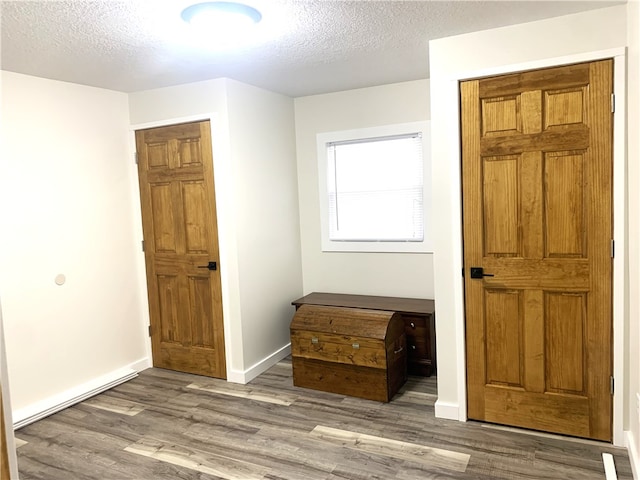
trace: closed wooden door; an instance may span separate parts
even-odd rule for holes
[[[226,379],[220,273],[218,267],[218,245],[210,125],[207,121],[136,131],[136,139],[144,237],[153,358],[153,366]]]
[[[4,403],[2,399],[2,389],[0,384],[0,480],[10,480],[10,475],[9,460],[7,440],[7,426],[4,420]]]
[[[468,418],[546,431],[610,441],[612,433],[612,407],[610,382],[612,371],[612,244],[612,61],[602,61],[461,82],[464,261],[468,405]]]

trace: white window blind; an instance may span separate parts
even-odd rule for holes
[[[406,134],[327,143],[327,186],[329,218],[329,237],[331,241],[374,242],[420,242],[424,240],[423,158],[422,133]]]

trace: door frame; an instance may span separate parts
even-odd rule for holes
[[[225,351],[225,359],[227,374],[227,382],[246,383],[234,375],[232,367],[233,347],[232,337],[234,333],[230,319],[239,317],[234,312],[232,278],[237,278],[236,265],[231,259],[229,234],[232,230],[228,221],[226,198],[230,198],[228,191],[229,165],[229,150],[227,128],[220,115],[214,112],[197,115],[170,118],[139,124],[130,124],[129,129],[129,144],[132,160],[132,166],[136,171],[132,178],[131,191],[133,202],[133,212],[136,234],[139,235],[140,247],[136,260],[139,289],[143,292],[140,315],[143,334],[146,339],[145,345],[148,368],[152,367],[152,355],[151,338],[148,334],[150,319],[145,257],[142,247],[143,233],[141,204],[137,173],[135,132],[139,130],[188,123],[210,121],[212,144],[215,197],[218,225],[219,264],[224,266],[220,268]]]
[[[454,302],[448,304],[447,311],[454,312],[451,319],[455,328],[455,352],[451,352],[451,343],[437,346],[437,363],[441,366],[451,363],[451,354],[455,355],[454,367],[445,376],[454,376],[457,389],[457,402],[437,400],[435,407],[436,417],[467,421],[466,361],[464,284],[460,274],[463,264],[462,209],[461,170],[459,82],[470,79],[507,74],[525,70],[540,69],[575,63],[588,62],[610,58],[614,60],[614,92],[616,100],[616,109],[613,128],[613,209],[615,252],[613,267],[613,372],[615,380],[615,391],[613,397],[613,445],[624,446],[624,394],[626,387],[624,367],[626,352],[624,337],[628,314],[628,282],[626,271],[628,252],[625,233],[628,226],[627,212],[626,143],[626,48],[609,49],[477,70],[452,72],[450,76],[438,80],[437,87],[440,95],[448,100],[451,109],[456,111],[446,118],[445,126],[449,134],[447,139],[449,158],[453,159],[449,173],[449,186],[452,192],[451,197],[450,236],[453,245],[448,264],[452,277],[447,273],[447,281],[451,278],[460,280],[446,283]],[[437,283],[438,265],[434,265]],[[437,332],[436,341],[442,338]],[[438,376],[438,384],[443,376]]]
[[[3,404],[3,421],[4,431],[0,433],[3,437],[0,443],[4,442],[7,450],[9,478],[18,478],[18,470],[16,446],[15,441],[13,416],[11,404],[10,389],[6,353],[1,301],[0,304],[0,383],[1,401]],[[0,480],[5,480],[4,478],[0,478]]]

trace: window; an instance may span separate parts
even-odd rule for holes
[[[425,229],[425,221],[430,210],[425,188],[429,183],[429,168],[427,151],[428,145],[428,126],[426,122],[415,123],[340,132],[318,134],[318,148],[322,225],[322,247],[325,251],[425,252],[430,250],[429,234]]]
[[[420,131],[408,134],[327,143],[327,182],[329,209],[329,238],[333,241],[422,241],[424,232],[423,223],[423,174],[422,137]]]

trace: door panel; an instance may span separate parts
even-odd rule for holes
[[[485,207],[484,241],[486,254],[518,255],[519,250],[518,217],[518,198],[517,194],[518,176],[518,158],[514,156],[484,158],[483,199]]]
[[[488,289],[485,292],[485,311],[486,327],[485,325],[487,347],[486,352],[487,380],[488,384],[501,385],[522,386],[522,366],[519,362],[512,362],[514,358],[521,359],[521,323],[511,319],[520,319],[521,301],[522,292],[518,290]]]
[[[586,347],[584,340],[586,304],[587,293],[545,292],[545,320],[547,369],[546,374],[547,382],[546,391],[560,393],[571,393],[579,395],[585,394],[585,388],[586,384],[584,367],[586,363],[585,353]]]
[[[463,211],[467,357],[468,414],[469,418],[604,440],[611,440],[611,315],[612,261],[609,248],[612,237],[612,115],[609,107],[612,90],[612,62],[608,60],[461,82]],[[470,279],[470,267],[483,267],[486,277]]]
[[[584,177],[584,152],[549,152],[545,156],[544,189],[545,199],[544,219],[546,246],[545,257],[576,257],[581,258],[586,256],[584,231],[586,226],[584,215],[584,196],[585,192]]]
[[[136,139],[139,162],[139,173],[152,338],[154,366],[221,378],[226,378],[220,276],[219,271],[206,268],[209,262],[218,262],[218,246],[210,131],[209,121],[136,131]]]

